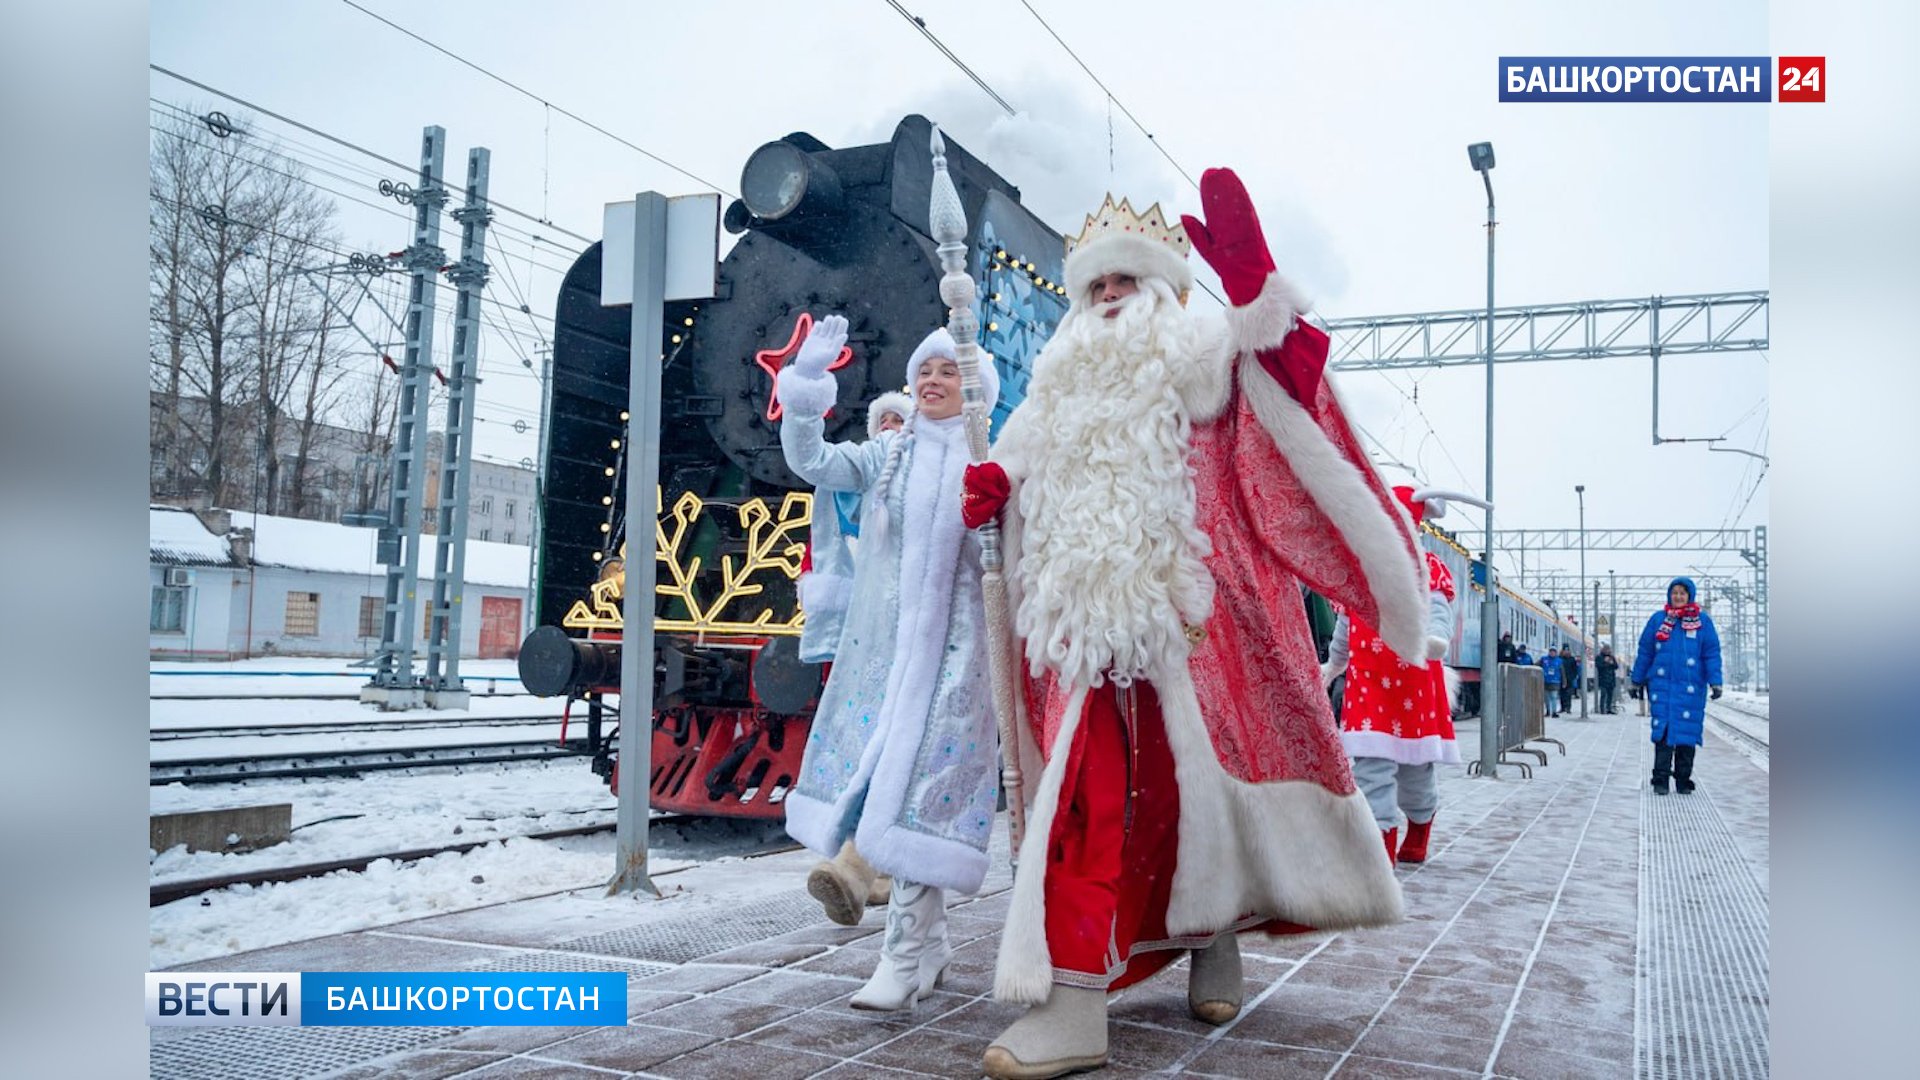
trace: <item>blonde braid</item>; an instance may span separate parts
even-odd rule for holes
[[[887,457],[875,489],[875,495],[879,516],[874,524],[878,526],[877,532],[883,535],[886,531],[890,516],[887,501],[892,482],[899,469],[907,444],[914,434],[918,414],[917,410],[905,419],[903,426],[889,448]]]

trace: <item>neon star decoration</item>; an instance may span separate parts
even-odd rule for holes
[[[792,334],[787,343],[778,349],[755,351],[754,363],[767,373],[769,380],[768,396],[765,417],[769,423],[777,422],[782,417],[783,409],[775,393],[775,383],[779,370],[797,353],[813,326],[811,313],[801,312],[796,320]],[[850,364],[854,356],[850,346],[843,346],[839,355],[827,367],[828,372],[838,370]]]

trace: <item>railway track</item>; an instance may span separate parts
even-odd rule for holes
[[[1767,717],[1721,702],[1712,703],[1707,714],[1708,723],[1715,734],[1763,757],[1770,758],[1769,721]],[[1734,714],[1736,718],[1729,718],[1728,713]]]
[[[383,732],[442,730],[493,727],[517,727],[558,724],[562,718],[557,714],[525,714],[487,717],[452,717],[412,720],[330,721],[209,727],[167,727],[150,729],[150,742],[166,742],[210,738],[327,734],[349,734]]]
[[[340,871],[360,872],[376,861],[413,862],[443,854],[464,852],[513,839],[553,840],[614,832],[617,823],[610,821],[591,825],[464,842],[213,877],[167,882],[150,886],[150,907],[157,906],[239,885],[256,886],[318,877]],[[685,834],[676,838],[675,833],[737,833],[735,839],[745,841],[745,848],[735,854],[750,858],[796,850],[798,846],[787,840],[780,823],[746,819],[705,818],[682,814],[658,814],[650,820],[650,836],[660,853],[669,853],[677,846],[691,841]],[[668,870],[650,875],[658,878],[680,871]]]
[[[491,764],[581,756],[589,751],[584,740],[573,740],[563,745],[550,742],[500,742],[454,746],[381,748],[358,751],[311,752],[294,754],[182,759],[150,763],[150,786],[180,783],[191,785],[257,779],[296,779],[355,776],[365,773],[417,768]]]

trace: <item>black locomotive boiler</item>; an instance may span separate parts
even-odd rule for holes
[[[946,320],[936,287],[940,271],[927,220],[932,175],[929,120],[912,114],[883,143],[834,150],[804,132],[764,144],[749,157],[724,226],[740,237],[719,265],[714,299],[666,305],[658,507],[652,508],[658,540],[650,801],[655,808],[691,813],[778,818],[798,767],[825,668],[797,659],[802,616],[795,595],[811,521],[812,493],[783,463],[772,383],[816,318],[846,316],[852,357],[836,371],[840,396],[827,422],[829,439],[864,439],[866,403],[901,384],[905,360],[928,331]],[[625,541],[632,519],[624,503],[630,347],[629,312],[600,304],[601,245],[583,252],[563,280],[556,320],[538,562],[537,624],[519,652],[522,677],[531,692],[583,700],[594,769],[613,783],[618,765],[605,695],[617,694]],[[1021,205],[1018,189],[948,137],[945,155],[969,221],[969,268],[978,283],[981,344],[998,366],[1002,388],[994,429],[1023,395],[1033,359],[1065,312],[1063,238]]]

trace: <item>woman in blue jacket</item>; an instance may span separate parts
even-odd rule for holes
[[[1630,678],[1635,687],[1645,693],[1651,714],[1651,739],[1656,749],[1650,784],[1657,794],[1667,794],[1670,774],[1680,794],[1693,793],[1692,770],[1697,747],[1702,743],[1706,701],[1722,696],[1722,673],[1719,641],[1712,621],[1697,605],[1693,580],[1679,576],[1670,583],[1668,604],[1650,617],[1640,637],[1638,650]]]

